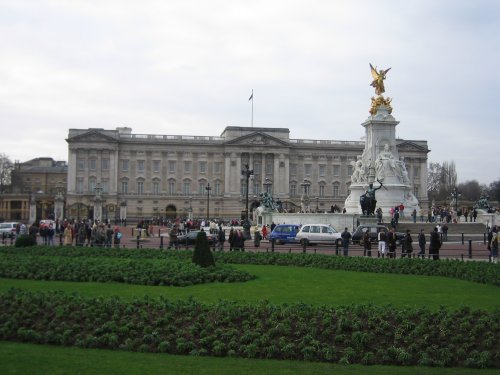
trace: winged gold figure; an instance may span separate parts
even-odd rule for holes
[[[372,83],[370,85],[375,88],[375,92],[378,96],[385,92],[384,82],[387,72],[392,68],[389,68],[385,70],[381,69],[378,72],[376,67],[374,68],[370,62],[371,73],[373,78],[373,79]]]

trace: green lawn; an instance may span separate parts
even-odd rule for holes
[[[79,283],[73,282],[0,279],[0,293],[12,287],[25,288],[35,291],[62,290],[69,293],[76,292],[87,297],[109,296],[113,295],[128,298],[140,297],[147,295],[153,297],[162,296],[174,299],[183,299],[191,296],[202,302],[214,302],[220,300],[230,300],[254,303],[258,301],[267,300],[276,304],[301,302],[314,305],[335,305],[360,303],[369,304],[403,306],[425,306],[429,308],[437,308],[444,306],[454,309],[465,305],[475,309],[493,309],[500,306],[500,288],[494,286],[448,278],[391,274],[380,274],[294,267],[245,265],[232,265],[255,275],[257,279],[243,283],[219,283],[203,284],[186,287],[168,287],[133,285],[114,283]]]
[[[68,374],[102,375],[107,374],[134,375],[157,374],[177,374],[181,375],[204,374],[232,375],[257,374],[284,374],[319,375],[324,374],[347,375],[359,374],[382,375],[415,375],[419,374],[434,375],[481,375],[498,374],[498,370],[480,370],[460,368],[402,367],[390,366],[368,366],[354,365],[344,366],[331,364],[294,361],[263,360],[245,359],[184,356],[116,351],[59,347],[44,345],[23,344],[0,341],[0,371],[1,375],[20,374],[28,374],[32,375],[47,374],[53,375]]]

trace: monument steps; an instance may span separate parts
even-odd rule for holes
[[[453,223],[447,224],[449,229],[448,230],[448,235],[469,234],[474,234],[478,235],[486,232],[486,224],[475,222],[477,223],[471,222],[473,223]],[[396,230],[399,232],[405,232],[409,228],[412,234],[418,234],[422,228],[426,234],[430,233],[438,223],[414,223],[410,221],[402,221],[400,220]],[[443,225],[442,223],[439,224]]]

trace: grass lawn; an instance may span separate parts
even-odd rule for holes
[[[294,361],[263,360],[227,358],[180,356],[164,354],[134,353],[122,351],[117,351],[73,348],[5,342],[0,341],[0,371],[1,375],[20,374],[28,374],[32,375],[45,374],[55,375],[68,374],[102,375],[107,374],[133,375],[158,374],[217,374],[221,375],[246,374],[284,374],[319,375],[324,374],[347,375],[359,374],[382,375],[414,375],[419,374],[434,375],[481,375],[498,374],[498,370],[480,370],[460,368],[402,367],[390,366],[366,366],[356,365],[344,366],[331,364]]]
[[[173,299],[184,299],[190,297],[202,302],[215,302],[219,300],[229,300],[253,303],[258,301],[267,300],[275,304],[288,304],[301,302],[314,305],[374,304],[378,305],[411,306],[424,306],[435,309],[444,306],[455,309],[465,305],[475,309],[492,309],[500,307],[500,288],[494,286],[442,277],[433,277],[391,274],[381,274],[295,267],[244,265],[232,265],[256,275],[257,279],[243,283],[216,283],[196,285],[187,287],[168,287],[133,285],[116,283],[87,283],[6,279],[0,279],[0,293],[12,287],[24,288],[35,291],[60,290],[70,293],[76,292],[86,297],[111,296],[119,296],[128,299],[148,295],[152,297],[161,296]]]

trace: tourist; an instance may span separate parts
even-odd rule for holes
[[[348,230],[348,229],[346,226],[345,229],[343,233],[341,235],[343,247],[343,255],[348,257],[349,243],[352,236]]]
[[[368,231],[365,231],[363,234],[362,241],[364,248],[364,256],[368,256],[371,257],[371,239]]]
[[[493,233],[491,243],[491,253],[490,251],[491,260],[493,263],[497,263],[498,261],[498,230],[496,226],[494,226],[493,229]]]
[[[431,231],[430,238],[429,253],[429,257],[432,255],[433,260],[439,260],[439,252],[441,245],[441,241],[440,236],[438,232],[438,228],[436,226],[432,232]]]
[[[396,246],[397,248],[396,239],[395,229],[396,228],[392,227],[387,235],[387,242],[389,250],[388,253],[389,258],[396,258]]]
[[[63,233],[64,241],[64,245],[67,246],[71,246],[73,242],[73,229],[72,225],[68,223],[65,228]]]
[[[410,258],[413,251],[412,243],[413,241],[410,233],[410,229],[407,229],[406,232],[405,236],[403,240],[402,253],[402,257],[408,256],[408,258]]]
[[[114,236],[113,240],[114,242],[114,246],[115,248],[119,248],[122,236],[122,234],[118,226],[115,226],[114,231]]]
[[[418,257],[422,257],[422,259],[425,259],[425,252],[426,240],[424,232],[424,229],[421,229],[420,234],[419,232],[418,240],[420,251],[418,254]]]
[[[225,235],[225,231],[222,228],[222,226],[220,226],[217,235],[218,247],[219,251],[222,251],[223,249],[224,243],[226,239]]]
[[[446,223],[444,223],[441,228],[442,232],[442,237],[443,241],[447,241],[448,239],[447,235],[448,233],[448,229],[449,229]]]
[[[386,243],[387,237],[385,231],[382,229],[380,229],[378,235],[378,257],[382,257],[383,258],[385,257],[386,249]]]

